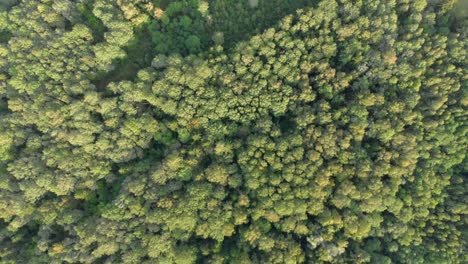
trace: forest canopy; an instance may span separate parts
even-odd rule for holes
[[[0,4],[0,264],[32,263],[243,263],[411,263],[468,263],[468,199],[467,190],[468,108],[467,0],[50,0],[3,0]]]

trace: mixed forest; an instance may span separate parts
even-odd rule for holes
[[[116,263],[167,264],[211,263],[215,264],[296,263],[457,264],[468,263],[468,186],[467,182],[468,116],[468,0],[445,0],[0,0],[0,264]]]

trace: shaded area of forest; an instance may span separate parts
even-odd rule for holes
[[[105,87],[109,82],[133,79],[139,70],[150,66],[153,58],[158,54],[178,54],[184,56],[191,54],[204,53],[216,45],[221,45],[227,52],[239,43],[246,40],[254,34],[259,34],[264,30],[275,25],[283,17],[289,14],[293,14],[298,9],[310,5],[309,1],[305,0],[245,1],[211,0],[206,10],[198,7],[199,1],[155,2],[161,9],[164,16],[156,20],[148,20],[134,28],[135,37],[125,48],[126,55],[124,59],[119,59],[114,62],[115,69],[107,73],[101,74],[95,82],[99,88]],[[102,40],[103,26],[92,13],[92,7],[89,2],[86,7],[81,9],[86,24],[90,26],[95,35],[95,41]]]

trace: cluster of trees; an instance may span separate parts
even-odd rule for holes
[[[468,261],[466,227],[468,220],[466,165],[468,91],[467,86],[467,18],[453,15],[460,3],[450,0],[370,0],[276,1],[185,0],[179,1],[117,0],[24,0],[8,3],[0,12],[0,263],[402,263],[464,263]]]

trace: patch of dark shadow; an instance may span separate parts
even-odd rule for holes
[[[350,50],[347,46],[346,47],[347,43],[339,43],[337,48],[337,52],[335,56],[330,60],[330,66],[340,72],[349,73],[353,71],[357,68],[358,62],[354,61],[354,57],[355,59],[357,57],[354,50]]]
[[[129,44],[129,45],[123,48],[126,54],[124,58],[113,61],[114,69],[108,72],[104,72],[98,73],[97,77],[95,77],[93,82],[98,90],[103,90],[109,83],[127,80],[134,81],[139,70],[149,67],[153,58],[155,55],[152,51],[152,44],[147,27],[145,24],[135,29],[134,31],[135,37]]]
[[[66,19],[65,18],[64,25],[65,31],[71,31],[73,27],[73,26],[72,22]]]
[[[297,0],[259,0],[257,5],[252,5],[249,1],[227,0],[212,0],[210,3],[210,9],[209,11],[211,16],[210,23],[213,32],[222,32],[224,36],[224,48],[229,49],[233,48],[241,41],[245,41],[254,35],[262,33],[266,29],[273,27],[284,17],[291,14],[295,14],[296,10],[313,5],[317,1]]]
[[[79,13],[81,18],[81,22],[85,24],[87,27],[91,29],[93,37],[94,43],[96,43],[104,41],[104,37],[105,27],[101,20],[94,15],[92,11],[93,9],[93,1],[87,1],[89,2],[81,3],[77,4],[77,9]]]
[[[56,194],[52,192],[48,192],[44,195],[43,200],[53,200],[57,198],[58,198],[57,194]]]
[[[237,256],[241,256],[239,255],[243,254],[247,255],[248,253],[244,251],[245,249],[238,247],[239,241],[241,238],[239,234],[239,232],[235,232],[233,236],[227,237],[226,236],[222,242],[221,251],[222,253],[226,253],[226,255]],[[213,244],[220,243],[212,239],[206,239],[202,241],[204,242],[203,243],[209,244]],[[246,228],[241,225],[242,226],[236,226],[236,229],[244,228]]]
[[[104,122],[104,118],[103,118],[102,114],[94,111],[91,111],[90,114],[91,120],[96,121],[99,123],[103,123]]]
[[[377,159],[378,155],[382,150],[382,145],[381,147],[380,142],[378,139],[370,137],[364,137],[364,138],[361,143],[361,145],[365,150],[369,158],[373,161],[374,161]]]
[[[207,155],[203,157],[200,162],[198,167],[202,170],[204,170],[204,169],[209,167],[213,162],[213,157],[209,156],[211,155]]]
[[[342,94],[338,94],[334,96],[333,96],[330,102],[332,107],[335,109],[337,109],[342,106],[346,104],[346,95]]]
[[[391,178],[390,179],[389,175],[384,175],[381,179],[381,180],[383,183],[387,183],[390,182]]]
[[[7,11],[11,9],[12,7],[18,3],[18,0],[1,0],[0,3],[0,11]]]
[[[370,81],[367,77],[363,76],[362,76],[351,82],[350,87],[346,88],[343,92],[344,96],[344,100],[347,102],[354,101],[358,99],[357,97],[358,91],[362,90],[371,89],[373,84]]]
[[[67,231],[65,230],[63,226],[55,224],[51,226],[50,229],[49,237],[48,237],[52,244],[53,243],[57,243],[62,241],[69,235]]]
[[[148,171],[156,164],[162,160],[165,155],[166,146],[157,142],[158,141],[153,141],[149,148],[145,149],[144,152],[143,158],[136,160],[131,161],[124,164],[120,165],[118,169],[119,173],[125,172],[125,174],[132,173],[143,173]]]
[[[97,264],[114,263],[121,263],[123,262],[119,261],[121,259],[116,259],[116,256],[108,256],[104,255],[106,256],[102,256],[94,260],[93,263]],[[97,244],[96,247],[97,249]]]
[[[23,229],[26,233],[27,234],[31,237],[37,234],[40,226],[40,222],[36,220],[33,220],[23,227]]]
[[[115,199],[119,193],[123,181],[125,177],[119,175],[117,178],[112,181],[107,181],[103,179],[98,180],[97,185],[97,190],[91,193],[86,197],[84,201],[79,207],[84,211],[86,215],[100,215],[107,205]]]
[[[465,6],[461,8],[456,9],[452,9],[458,11],[453,11],[448,15],[448,21],[450,32],[455,32],[461,34],[462,34],[464,28],[466,28],[466,23],[468,16],[468,12],[465,11],[468,10],[468,1],[464,0],[465,1],[458,1],[459,5],[464,4]]]
[[[13,35],[10,31],[6,30],[2,30],[1,32],[0,30],[0,43],[6,43],[11,39]]]
[[[0,97],[0,116],[1,114],[5,114],[9,112],[11,111],[8,108],[8,99],[5,97]]]
[[[297,128],[297,124],[296,123],[291,115],[286,115],[282,116],[278,117],[280,118],[275,118],[276,123],[279,125],[280,129],[283,134],[293,133],[296,129]]]
[[[167,6],[173,2],[176,2],[173,0],[155,0],[157,1],[152,1],[156,4],[162,9],[166,9]]]
[[[236,132],[233,137],[236,138],[242,138],[244,139],[248,137],[251,133],[249,126],[243,125],[239,125],[238,130],[237,128]]]

